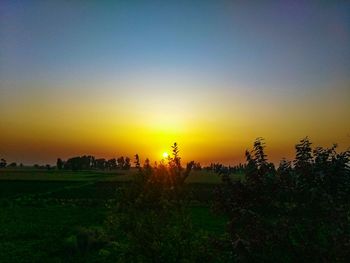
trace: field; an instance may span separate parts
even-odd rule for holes
[[[83,228],[89,228],[93,227],[100,228],[104,225],[107,215],[111,213],[111,209],[115,201],[115,191],[118,186],[127,185],[137,170],[132,169],[128,171],[86,171],[78,172],[21,168],[13,169],[7,168],[0,170],[0,256],[1,262],[95,262],[94,254],[90,253],[88,257],[75,253],[67,249],[67,242]],[[215,184],[219,182],[218,176],[206,171],[195,171],[188,179],[188,186],[192,192],[191,214],[195,227],[213,234],[220,234],[225,232],[225,222],[224,218],[213,215],[210,210],[210,202]]]

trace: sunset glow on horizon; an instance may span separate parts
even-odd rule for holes
[[[291,158],[294,154],[294,144],[307,135],[315,146],[330,146],[337,142],[341,151],[350,147],[350,6],[342,1],[320,4],[288,1],[274,4],[254,5],[241,1],[205,1],[176,4],[172,2],[147,3],[123,1],[98,5],[94,2],[59,1],[59,4],[49,1],[4,1],[0,8],[0,158],[27,164],[40,163],[54,164],[58,157],[65,159],[77,155],[92,155],[105,158],[140,155],[142,161],[148,158],[156,162],[169,153],[174,142],[178,143],[183,162],[193,160],[206,164],[217,162],[232,164],[244,161],[244,150],[251,148],[255,137],[265,137],[269,159],[276,162],[283,157]]]

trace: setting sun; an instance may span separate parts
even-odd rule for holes
[[[162,154],[163,158],[167,159],[169,156],[170,155],[166,152],[165,152]]]

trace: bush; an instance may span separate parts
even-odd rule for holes
[[[264,150],[264,141],[259,137],[254,144],[253,150],[246,153],[247,161],[245,172],[245,180],[233,180],[225,169],[218,170],[222,177],[222,185],[215,190],[214,210],[225,214],[229,217],[228,232],[230,239],[230,248],[235,260],[243,262],[295,262],[301,260],[315,262],[343,262],[350,257],[350,183],[349,162],[350,152],[336,153],[336,145],[329,149],[317,148],[313,151],[308,138],[303,139],[296,147],[296,155],[293,168],[290,161],[282,160],[277,170],[267,160]]]
[[[111,254],[109,258],[113,258],[117,262],[197,262],[201,261],[210,262],[215,252],[209,245],[209,237],[204,233],[195,231],[192,225],[188,209],[187,189],[185,184],[185,180],[188,176],[192,168],[193,162],[189,163],[185,169],[181,165],[178,149],[176,144],[173,145],[173,157],[168,159],[168,164],[162,162],[152,168],[147,160],[143,168],[139,167],[139,171],[131,187],[119,189],[118,203],[114,211],[109,218],[107,223],[109,231],[113,244],[110,249]]]

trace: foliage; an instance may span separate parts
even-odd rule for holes
[[[62,169],[64,164],[61,158],[58,158],[56,164],[58,170],[61,170]]]
[[[350,181],[349,164],[350,152],[336,153],[336,145],[329,149],[319,148],[312,150],[310,141],[306,137],[296,145],[296,155],[293,168],[290,161],[282,160],[277,170],[267,160],[264,150],[265,145],[262,139],[258,138],[254,143],[253,150],[246,152],[247,161],[245,175],[245,180],[232,180],[227,170],[221,169],[222,185],[216,189],[214,204],[216,211],[226,214],[229,218],[228,229],[231,250],[236,260],[240,262],[297,262],[301,257],[304,261],[319,262],[342,262],[350,256],[350,223],[349,219],[350,199]]]
[[[109,169],[107,170],[117,169],[121,169],[126,170],[130,169],[131,165],[130,161],[131,161],[129,157],[124,157],[122,156],[117,159],[114,158],[107,160],[103,158],[96,158],[93,156],[89,156],[83,155],[85,156],[79,156],[70,158],[66,161],[64,161],[59,158],[57,160],[57,167],[59,170],[63,169],[75,171],[97,169],[102,170]]]
[[[1,160],[0,158],[0,168],[4,168],[8,165],[7,164],[6,160],[2,158]]]
[[[187,191],[185,183],[185,179],[188,177],[194,162],[187,164],[186,169],[182,167],[177,144],[175,143],[172,148],[173,156],[168,158],[168,164],[163,162],[151,168],[148,159],[143,167],[139,167],[139,171],[131,187],[127,189],[120,189],[117,207],[108,220],[109,231],[114,241],[114,246],[112,250],[112,254],[118,262],[196,262],[204,260],[209,263],[214,251],[208,244],[208,236],[203,232],[198,232],[194,230],[189,213],[187,201]],[[140,162],[137,154],[136,163]]]

